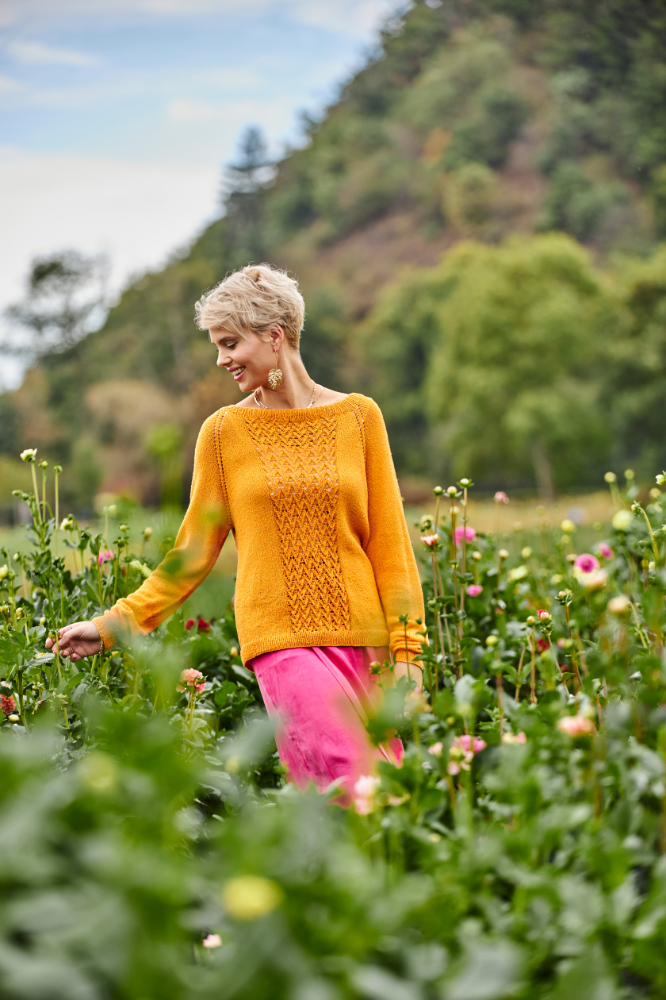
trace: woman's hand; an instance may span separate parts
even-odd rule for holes
[[[45,644],[47,649],[57,646],[62,656],[69,657],[72,662],[76,662],[82,658],[100,653],[101,649],[101,638],[98,628],[92,621],[81,621],[64,626],[59,632],[59,638],[56,644],[50,637]]]

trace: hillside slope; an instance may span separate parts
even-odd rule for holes
[[[157,500],[160,460],[159,434],[190,456],[200,421],[215,408],[239,398],[235,384],[212,368],[212,350],[192,321],[194,300],[230,269],[261,258],[290,269],[301,282],[308,308],[302,353],[313,376],[337,388],[382,392],[381,352],[368,347],[368,329],[376,341],[383,333],[371,315],[378,301],[406,272],[434,267],[454,245],[469,238],[495,247],[509,235],[560,230],[587,246],[599,266],[622,255],[645,256],[666,233],[666,133],[662,125],[666,94],[666,15],[663,0],[553,0],[539,5],[526,0],[416,0],[407,13],[386,25],[376,57],[342,88],[339,99],[320,121],[307,123],[304,147],[288,153],[265,184],[249,159],[236,165],[223,216],[159,273],[146,275],[126,290],[101,330],[73,347],[44,356],[18,391],[2,398],[7,430],[0,438],[0,448],[10,454],[27,445],[45,448],[68,467],[69,499],[84,506],[98,489],[131,492],[148,502]],[[449,464],[445,447],[430,464],[427,433],[396,448],[399,465],[415,474]],[[418,386],[430,356],[428,343],[415,346],[407,362]],[[431,420],[424,405],[421,422],[389,425],[393,438],[406,429],[418,434]]]

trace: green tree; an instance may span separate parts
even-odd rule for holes
[[[368,321],[365,334],[366,356],[375,366],[371,388],[385,410],[399,463],[413,468],[420,453],[431,467],[445,462],[455,474],[470,474],[488,480],[509,476],[523,478],[533,471],[541,496],[552,499],[554,487],[584,480],[608,452],[610,434],[601,401],[609,330],[616,314],[599,275],[594,271],[586,251],[566,236],[553,234],[532,238],[511,238],[497,248],[473,242],[459,243],[438,268],[407,275],[399,286],[384,293]]]
[[[662,468],[666,463],[666,436],[664,432],[664,400],[666,396],[666,246],[661,246],[648,260],[627,260],[618,270],[615,285],[623,310],[622,336],[614,344],[612,376],[609,380],[609,405],[614,415],[614,427],[622,452],[620,457],[634,463],[649,476],[654,467]]]
[[[556,482],[562,485],[584,475],[586,464],[603,457],[609,445],[600,399],[607,330],[612,314],[611,304],[585,250],[563,235],[550,235],[532,238],[512,237],[496,248],[473,243],[459,244],[438,271],[441,282],[451,290],[438,309],[439,329],[427,380],[427,404],[431,419],[441,422],[442,438],[457,471],[481,475],[501,465],[520,474],[531,464],[541,496],[551,500]]]
[[[104,256],[88,256],[75,250],[69,250],[33,260],[27,281],[26,295],[23,301],[9,307],[6,312],[9,321],[26,332],[18,346],[11,344],[2,345],[3,350],[30,358],[51,351],[64,349],[75,343],[103,319],[105,291],[108,262]]]

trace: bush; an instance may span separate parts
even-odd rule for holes
[[[519,96],[504,88],[497,86],[488,86],[480,92],[477,99],[478,111],[463,120],[454,127],[451,142],[442,158],[445,169],[453,169],[469,162],[479,162],[495,169],[501,168],[505,163],[511,143],[517,139],[527,116],[528,110],[526,104]]]
[[[628,192],[623,186],[596,184],[587,177],[578,165],[571,163],[563,163],[554,171],[549,189],[544,199],[538,227],[541,231],[557,230],[569,233],[581,241],[591,238],[599,227],[610,207],[614,204],[628,200]]]
[[[32,495],[34,550],[21,562],[22,586],[10,560],[0,572],[2,695],[0,737],[1,967],[5,992],[18,1000],[126,1000],[153,995],[172,1000],[404,997],[408,1000],[494,998],[587,1000],[592,995],[644,997],[661,995],[666,987],[663,962],[666,735],[666,681],[662,652],[666,593],[665,496],[656,488],[644,507],[631,477],[622,493],[610,476],[617,514],[593,553],[574,556],[575,525],[543,523],[533,537],[521,532],[508,553],[504,539],[476,532],[468,520],[468,479],[438,495],[434,512],[419,521],[429,644],[423,651],[425,699],[416,696],[405,680],[387,691],[383,710],[368,723],[376,741],[397,727],[407,747],[403,767],[381,764],[379,779],[355,788],[355,809],[343,811],[284,785],[253,677],[238,661],[232,611],[215,623],[174,618],[149,639],[73,666],[43,652],[44,629],[91,612],[138,586],[145,573],[122,528],[107,563],[97,559],[104,538],[63,527],[85,567],[72,574],[53,554],[55,522],[41,515]],[[202,692],[181,671],[199,669]]]

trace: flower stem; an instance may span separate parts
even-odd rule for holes
[[[41,525],[41,520],[39,496],[35,467],[34,461],[30,463],[33,483],[33,490],[35,498],[37,523]]]

